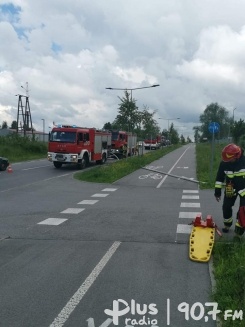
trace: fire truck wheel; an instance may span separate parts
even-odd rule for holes
[[[61,168],[62,167],[62,163],[60,162],[56,162],[54,161],[53,163],[55,168]]]
[[[77,163],[78,169],[82,169],[86,168],[86,167],[88,164],[88,158],[84,156],[78,164]]]

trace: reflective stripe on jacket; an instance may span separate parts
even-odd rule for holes
[[[245,157],[243,156],[243,152],[242,150],[242,155],[239,159],[234,162],[225,162],[221,161],[217,172],[215,184],[215,194],[220,194],[221,190],[221,188],[231,182],[233,186],[237,193],[241,196],[245,196]]]

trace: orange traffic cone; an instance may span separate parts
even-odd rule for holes
[[[14,172],[13,171],[11,165],[10,163],[7,169],[7,172],[10,173]]]

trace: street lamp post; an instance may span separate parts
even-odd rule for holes
[[[143,87],[131,88],[119,88],[107,87],[104,89],[111,90],[117,90],[130,91],[131,93],[131,103],[132,101],[132,92],[135,90],[145,89],[148,88],[152,88],[160,86],[159,84],[154,84],[152,85]],[[142,147],[142,156],[143,154],[143,145]],[[131,149],[130,150],[131,152]]]
[[[172,120],[177,120],[181,118],[178,117],[176,118],[166,119],[162,118],[158,118],[158,119],[167,120],[168,122],[168,138],[170,134],[169,129],[169,121]]]
[[[150,88],[161,86],[158,84],[153,84],[155,85],[146,86],[146,87],[130,88],[116,88],[108,87],[105,89],[112,90],[118,90],[131,91],[131,102],[132,100],[132,91],[135,90]]]
[[[43,143],[45,140],[45,119],[41,119],[43,122]]]
[[[234,123],[234,112],[236,109],[235,107],[233,110],[233,125]]]
[[[232,124],[229,124],[228,135],[228,140],[229,142],[231,131],[231,125],[233,129],[234,127],[234,111],[237,109],[235,108],[233,109]]]

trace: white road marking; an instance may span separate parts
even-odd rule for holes
[[[92,205],[98,202],[100,200],[83,200],[77,204],[85,204]]]
[[[199,212],[179,212],[179,218],[196,218],[197,215],[202,214]]]
[[[112,192],[117,190],[117,188],[106,188],[101,191],[103,191]]]
[[[67,209],[61,212],[61,213],[66,214],[77,214],[85,210],[85,208],[67,208]]]
[[[71,174],[73,173],[68,173],[66,174],[65,174],[49,178],[41,180],[31,183],[23,185],[20,185],[15,187],[0,191],[2,193],[10,191],[16,189],[28,187],[32,185],[38,184],[38,183],[47,181],[58,178],[70,175]]]
[[[190,147],[188,147],[179,158],[172,167],[167,173],[170,174],[172,170],[173,170],[180,160],[184,155],[186,152]],[[169,175],[165,175],[163,179],[161,181],[157,186],[156,188],[160,188],[161,186],[168,176]]]
[[[180,224],[178,224],[177,227],[177,233],[186,234],[190,234],[192,229],[192,225]]]
[[[199,195],[182,195],[182,199],[194,199],[192,200],[196,199],[199,199]]]
[[[44,167],[51,166],[49,165],[44,165],[42,166],[34,167],[22,169],[24,171],[30,170],[37,169]]]
[[[199,193],[199,190],[183,190],[183,193]]]
[[[70,299],[62,310],[49,327],[62,327],[66,322],[71,314],[76,308],[83,298],[86,293],[95,281],[103,269],[121,244],[121,242],[114,242],[112,245],[93,270],[83,283],[74,294]]]
[[[182,202],[181,203],[180,207],[200,207],[200,203],[192,203],[186,202],[188,203]]]
[[[109,195],[110,194],[95,193],[97,194],[92,195],[92,197],[105,197]]]
[[[38,224],[47,225],[59,225],[69,219],[53,218],[49,218],[43,221],[38,223]]]

